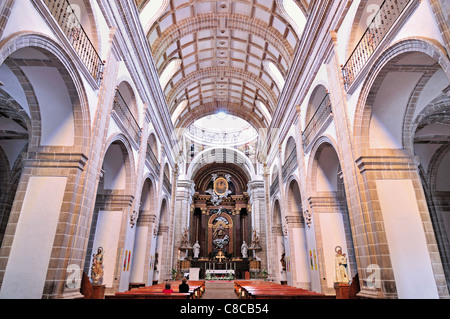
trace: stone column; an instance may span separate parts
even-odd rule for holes
[[[303,217],[300,215],[295,216],[291,215],[285,216],[287,232],[287,239],[290,249],[290,270],[292,278],[291,286],[294,286],[309,290],[311,289],[311,284],[310,269],[308,261],[308,255],[305,230],[305,225]]]
[[[178,165],[176,164],[173,170],[172,181],[171,198],[169,207],[167,212],[169,216],[168,221],[168,235],[165,239],[163,244],[164,250],[163,248],[164,255],[160,256],[161,260],[160,280],[172,280],[172,269],[177,267],[177,259],[178,249],[175,249],[175,240],[176,228],[179,228],[179,225],[176,225],[176,215],[175,213],[177,208],[176,205],[176,194],[178,178]]]
[[[347,98],[341,69],[338,61],[337,36],[336,32],[330,32],[330,36],[329,40],[333,48],[327,62],[327,71],[330,85],[329,89],[332,108],[336,130],[338,150],[336,150],[341,164],[342,175],[345,187],[345,191],[347,198],[347,205],[353,232],[353,240],[360,284],[363,296],[374,298],[385,296],[378,290],[372,289],[368,289],[366,285],[368,278],[372,273],[366,271],[367,267],[378,263],[373,257],[373,249],[372,231],[369,224],[368,209],[365,204],[364,191],[359,187],[363,184],[355,163],[356,157],[354,149],[354,143],[347,104]]]
[[[358,159],[357,163],[363,180],[363,185],[367,201],[368,210],[366,227],[371,230],[367,235],[370,244],[371,260],[376,267],[368,267],[363,270],[368,283],[363,287],[362,294],[367,295],[374,292],[387,298],[445,298],[449,297],[441,260],[438,249],[425,196],[418,171],[418,160],[404,155],[401,150],[374,150]],[[379,273],[376,281],[369,279]]]
[[[56,297],[55,287],[69,289],[72,296],[79,296],[79,281],[71,282],[67,287],[65,274],[68,267],[68,256],[70,252],[70,243],[68,239],[73,232],[72,224],[77,195],[81,190],[80,179],[87,159],[82,154],[28,153],[23,169],[1,249],[1,298],[30,298],[35,299]],[[78,276],[81,265],[74,269],[74,280]]]
[[[248,193],[250,198],[251,210],[251,218],[252,228],[260,229],[260,245],[262,250],[256,254],[261,260],[261,269],[268,269],[269,265],[268,241],[267,214],[266,207],[265,188],[265,184],[263,180],[256,180],[248,182]]]
[[[200,250],[200,257],[204,257],[208,256],[209,252],[208,249],[207,236],[206,238],[207,229],[208,225],[207,225],[209,217],[208,215],[208,211],[206,207],[201,207],[201,215],[199,218],[199,243],[201,247]]]
[[[189,180],[179,180],[177,184],[175,200],[175,207],[174,224],[172,224],[174,228],[175,233],[175,237],[173,250],[176,257],[176,255],[178,250],[181,244],[181,239],[185,228],[189,229],[190,239],[190,245],[194,245],[195,237],[195,230],[190,228],[191,224],[190,219],[190,211],[191,205],[193,201],[193,196],[195,192],[194,186],[194,182]],[[183,250],[182,254],[186,252]]]
[[[152,252],[152,245],[155,236],[153,230],[157,225],[155,225],[157,216],[148,210],[141,210],[139,213],[139,217],[136,224],[136,232],[133,252],[133,259],[131,269],[130,283],[144,283],[147,285],[151,284],[153,278],[149,278],[152,269],[149,268],[155,251]]]

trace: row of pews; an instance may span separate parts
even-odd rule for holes
[[[181,281],[171,281],[171,286],[174,293],[164,293],[162,292],[165,286],[165,283],[163,283],[147,287],[135,288],[125,292],[118,292],[113,295],[106,295],[104,299],[197,299],[201,298],[205,290],[205,281],[188,281],[189,288],[190,288],[188,293],[179,293],[178,287],[181,283]]]
[[[266,281],[247,281],[235,281],[234,287],[236,295],[241,299],[335,299],[336,297],[303,289]]]

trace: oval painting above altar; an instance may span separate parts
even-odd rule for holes
[[[217,195],[222,196],[227,194],[228,188],[228,183],[226,179],[222,177],[218,177],[214,182],[214,190]]]

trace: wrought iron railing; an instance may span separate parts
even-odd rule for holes
[[[312,117],[304,130],[302,134],[304,148],[306,148],[312,141],[320,129],[324,124],[329,115],[332,114],[331,102],[329,93],[327,93],[319,106]]]
[[[101,58],[96,50],[89,37],[83,28],[79,20],[75,11],[68,0],[43,0],[50,12],[53,16],[82,61],[85,66],[98,85],[102,82],[104,67],[105,62]]]
[[[157,159],[153,151],[149,145],[147,145],[146,158],[147,162],[153,167],[158,175],[159,175],[160,169],[160,164]]]
[[[134,116],[117,88],[115,93],[113,109],[116,113],[123,124],[127,130],[127,132],[137,145],[141,144],[140,143],[141,130]]]
[[[163,174],[163,184],[170,194],[172,193],[172,185],[169,179],[166,174]]]
[[[270,189],[270,195],[271,197],[278,191],[279,187],[279,179],[278,174],[275,179],[272,183]]]
[[[291,153],[287,159],[286,158],[285,163],[282,168],[282,176],[284,180],[294,169],[297,165],[297,149],[298,148],[294,147]]]
[[[411,0],[385,0],[381,5],[378,11],[350,56],[346,63],[342,68],[345,89],[348,90],[364,67],[371,56],[383,40],[386,35],[407,6]]]

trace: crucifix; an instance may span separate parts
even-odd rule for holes
[[[218,258],[221,263],[222,261],[222,260],[226,258],[222,250],[220,250],[216,256],[217,260]]]

